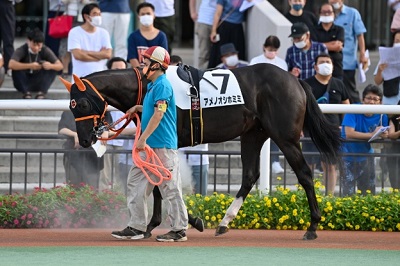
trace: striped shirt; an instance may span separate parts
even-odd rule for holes
[[[299,68],[300,72],[299,79],[303,80],[311,77],[315,75],[314,63],[315,59],[319,54],[324,53],[328,54],[328,51],[325,45],[321,43],[311,41],[311,46],[309,50],[304,50],[297,48],[294,44],[292,47],[288,48],[286,56],[286,61],[288,65],[288,70],[291,71],[295,67]]]

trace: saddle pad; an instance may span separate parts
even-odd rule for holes
[[[205,72],[200,82],[200,103],[202,108],[220,107],[223,106],[244,104],[244,100],[237,80],[233,73],[229,70],[223,69],[216,69],[214,70]],[[169,66],[166,72],[167,78],[171,83],[175,94],[176,105],[183,110],[188,110],[191,108],[190,103],[189,89],[191,85],[178,77],[177,72],[177,66]]]

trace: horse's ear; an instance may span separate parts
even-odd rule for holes
[[[60,75],[59,77],[60,81],[61,81],[69,92],[71,92],[71,89],[72,83],[67,81],[68,80],[63,79]]]
[[[86,90],[86,87],[83,82],[79,77],[74,74],[73,75],[73,76],[75,83],[80,91],[82,91],[82,92]]]

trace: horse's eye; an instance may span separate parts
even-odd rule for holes
[[[86,99],[80,99],[77,104],[77,107],[79,111],[83,113],[87,113],[87,112],[91,111],[92,107],[90,102]]]

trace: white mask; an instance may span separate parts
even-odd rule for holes
[[[395,43],[394,42],[393,47],[400,47],[400,43]]]
[[[297,48],[302,49],[307,45],[306,41],[304,40],[303,40],[299,42],[295,42],[294,44]]]
[[[319,22],[320,21],[322,23],[330,23],[334,21],[334,17],[332,16],[320,16]]]
[[[334,3],[332,5],[334,8],[335,9],[337,10],[341,8],[342,5],[338,2]]]
[[[100,16],[93,16],[95,17],[91,17],[90,16],[91,20],[90,24],[95,27],[101,26],[102,22],[102,17]]]
[[[144,26],[151,26],[153,23],[154,19],[152,15],[144,15],[139,17],[140,23]]]
[[[272,60],[273,59],[276,57],[277,51],[273,51],[265,50],[264,53],[265,57]]]
[[[228,57],[224,60],[226,60],[226,65],[230,67],[232,67],[236,66],[239,62],[238,56],[235,54],[236,55],[232,55]]]
[[[333,70],[333,65],[328,63],[323,63],[318,65],[317,64],[318,70],[318,74],[319,74],[323,76],[328,76],[332,74]]]

